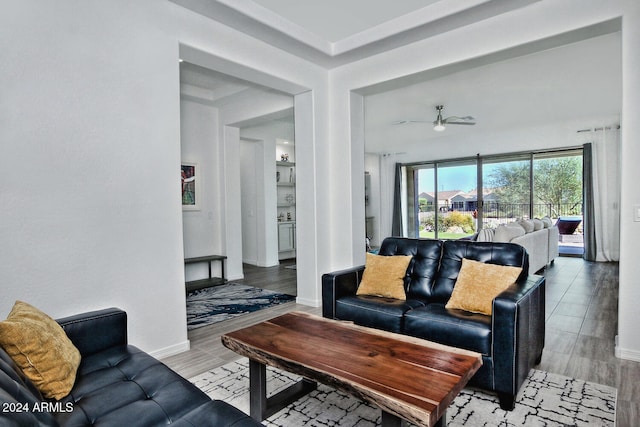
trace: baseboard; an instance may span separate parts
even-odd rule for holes
[[[321,305],[321,300],[306,299],[304,298],[297,297],[296,299],[296,303],[299,304],[314,307],[320,307]]]
[[[155,358],[160,359],[171,356],[190,350],[190,340],[183,341],[184,342],[150,352],[149,354]]]
[[[615,356],[618,358],[631,361],[640,362],[640,351],[636,350],[632,350],[626,349],[620,347],[618,341],[618,335],[615,338]]]

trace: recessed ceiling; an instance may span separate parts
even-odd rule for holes
[[[435,105],[445,104],[444,115],[471,115],[477,118],[477,126],[449,126],[445,136],[494,129],[520,127],[565,120],[575,121],[590,116],[619,116],[621,104],[620,20],[613,20],[484,56],[407,76],[358,90],[365,98],[366,149],[370,152],[386,152],[390,140],[397,144],[420,144],[429,139],[443,136],[434,133],[428,122],[435,118]],[[345,1],[304,2],[289,0],[170,0],[192,10],[289,52],[329,68],[390,49],[523,7],[539,0],[475,0],[403,1],[399,2],[355,0]],[[191,89],[204,88],[202,93],[211,97],[211,105],[218,106],[254,91],[269,90],[264,87],[191,65],[182,64],[182,83]],[[427,120],[424,125],[392,126],[393,120]]]
[[[180,70],[181,94],[182,97],[217,108],[222,108],[228,104],[237,102],[243,99],[250,99],[258,97],[263,93],[281,93],[273,89],[190,63],[181,61]]]
[[[289,0],[170,0],[175,3],[288,52],[327,68],[335,67],[468,25],[527,6],[541,0],[403,0],[394,2],[386,0],[325,0],[317,2]]]
[[[329,42],[334,43],[392,20],[430,6],[440,0],[420,0],[382,1],[376,2],[373,8],[371,0],[326,0],[314,2],[306,1],[276,0],[254,0],[254,2],[272,13],[278,15],[301,28],[304,28]]]

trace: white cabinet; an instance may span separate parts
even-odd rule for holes
[[[283,259],[292,258],[296,256],[296,241],[295,224],[296,212],[295,189],[295,163],[287,161],[276,161],[277,208],[278,242],[279,259]]]
[[[278,225],[278,232],[279,252],[283,253],[295,251],[296,247],[295,222],[279,222]]]
[[[279,222],[286,221],[295,221],[295,163],[291,162],[277,161],[276,166],[277,203],[277,218]]]

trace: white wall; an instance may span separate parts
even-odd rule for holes
[[[199,211],[184,210],[182,214],[183,240],[184,254],[185,258],[217,254],[222,254],[222,243],[220,239],[221,229],[220,190],[216,172],[221,165],[217,153],[219,144],[218,137],[218,110],[206,104],[183,99],[180,104],[181,108],[180,120],[181,134],[181,161],[198,163],[198,177],[200,202]],[[202,279],[208,277],[208,266],[204,263],[186,265],[185,270],[186,280]],[[221,273],[220,263],[212,263],[212,275],[220,277]]]
[[[326,71],[168,2],[73,0],[54,2],[18,0],[4,2],[0,22],[0,46],[4,59],[0,63],[0,223],[0,270],[4,287],[0,313],[7,313],[16,299],[26,300],[55,317],[110,306],[119,306],[129,313],[129,340],[136,345],[159,356],[187,349],[181,205],[179,195],[180,140],[179,43],[198,47],[218,57],[313,90],[326,88]],[[231,202],[219,218],[223,242],[239,228],[238,203]],[[310,152],[305,161],[315,164],[315,142],[322,131],[312,131],[301,145]],[[227,171],[216,171],[218,182],[224,186],[224,202],[235,188]],[[224,134],[219,132],[220,151],[214,154],[225,163],[233,152],[224,145]],[[315,208],[326,202],[309,204],[310,217],[316,217]],[[238,258],[237,248],[220,247]],[[315,249],[314,233],[307,243]],[[307,281],[315,289],[319,278]],[[309,261],[314,269],[317,259]]]
[[[623,37],[622,41],[623,53],[623,116],[621,132],[622,145],[621,182],[621,231],[620,276],[617,356],[640,362],[640,334],[637,327],[637,311],[640,304],[640,288],[637,284],[637,280],[640,275],[640,265],[637,261],[637,255],[640,250],[640,222],[635,222],[633,218],[634,209],[640,204],[640,193],[637,186],[640,181],[640,169],[636,163],[640,156],[640,123],[637,119],[640,115],[640,47],[640,2],[627,1],[623,23]]]
[[[240,143],[241,185],[242,235],[242,262],[254,265],[260,265],[259,257],[264,254],[264,227],[260,227],[258,216],[259,205],[264,206],[263,202],[260,198],[261,192],[258,191],[259,184],[264,182],[264,167],[262,159],[263,145],[263,141],[251,141],[241,138]]]
[[[3,244],[0,254],[3,290],[0,312],[6,314],[16,299],[26,300],[55,317],[115,305],[129,311],[130,340],[146,350],[170,352],[187,347],[182,262],[182,240],[179,174],[180,146],[177,44],[157,22],[158,8],[141,3],[83,1],[49,2],[19,1],[4,3],[0,21],[0,49],[6,57],[0,64],[0,151],[1,232]]]

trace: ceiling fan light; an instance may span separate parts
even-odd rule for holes
[[[434,120],[434,125],[433,129],[436,131],[440,132],[445,130],[445,126],[441,113],[443,107],[444,106],[440,105],[435,107],[438,112],[437,117],[435,122]]]

